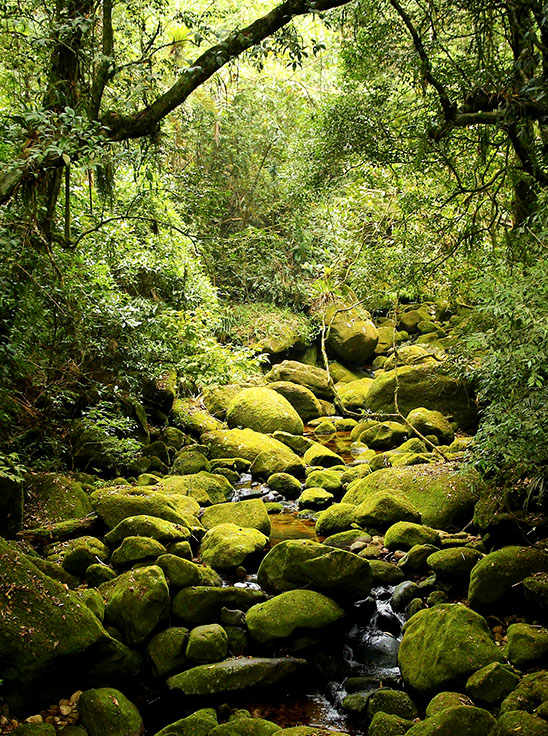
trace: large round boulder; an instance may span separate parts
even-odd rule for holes
[[[265,504],[261,499],[250,499],[242,501],[217,504],[205,509],[201,517],[201,521],[204,527],[208,530],[225,523],[231,523],[246,528],[252,528],[258,530],[267,536],[270,536],[271,525]]]
[[[141,736],[144,732],[144,726],[143,721],[136,706],[131,702],[118,690],[111,688],[98,688],[84,691],[78,701],[78,710],[81,722],[90,736]]]
[[[396,411],[395,398],[396,385],[398,385],[398,408],[405,417],[414,409],[422,407],[440,412],[445,416],[452,416],[461,428],[466,429],[474,428],[477,420],[477,408],[471,392],[465,384],[440,372],[437,365],[433,364],[409,365],[387,371],[376,377],[367,394],[367,406],[373,412],[392,414]]]
[[[400,646],[398,659],[403,679],[408,687],[423,694],[432,694],[437,691],[462,687],[472,673],[490,663],[503,661],[502,654],[493,641],[491,632],[484,618],[461,604],[440,604],[417,612],[405,625],[403,638]]]
[[[278,381],[269,383],[268,388],[282,395],[293,407],[305,423],[322,415],[322,407],[315,395],[306,387],[290,381]]]
[[[241,527],[231,523],[224,523],[209,530],[202,539],[200,547],[200,555],[203,562],[217,570],[223,570],[232,569],[245,563],[248,558],[264,549],[268,542],[268,537],[256,529]]]
[[[269,382],[287,381],[302,385],[309,389],[317,398],[329,400],[333,398],[333,392],[329,385],[328,375],[326,371],[318,367],[304,364],[297,361],[286,360],[281,363],[276,365],[265,375],[265,379]]]
[[[341,360],[352,363],[362,363],[372,356],[378,341],[378,335],[374,323],[357,309],[350,309],[344,305],[335,304],[326,310],[326,322],[329,326],[327,345]]]
[[[258,573],[258,582],[264,590],[279,593],[300,588],[316,590],[335,598],[361,599],[367,596],[371,587],[371,570],[367,561],[351,553],[308,540],[286,540],[272,547],[261,563]]]
[[[254,387],[243,390],[230,403],[227,413],[227,422],[230,428],[247,428],[264,433],[271,433],[277,430],[284,431],[294,434],[303,434],[303,421],[297,412],[286,398],[282,394],[264,387]]]

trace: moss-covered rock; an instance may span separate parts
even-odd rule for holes
[[[301,484],[299,480],[293,476],[287,473],[275,473],[267,478],[267,484],[271,489],[281,494],[288,499],[295,499],[300,495],[301,489]]]
[[[12,736],[56,736],[56,729],[49,723],[43,722],[45,723],[26,723],[19,726],[13,731],[11,731]]]
[[[76,590],[76,593],[80,599],[94,614],[101,623],[103,622],[104,618],[105,606],[104,601],[100,593],[93,588]]]
[[[440,444],[449,445],[454,441],[454,431],[451,425],[441,412],[427,409],[423,407],[419,407],[410,411],[407,417],[407,421],[424,436],[435,435],[438,439]]]
[[[81,537],[63,542],[53,544],[46,548],[48,559],[61,564],[63,568],[70,574],[80,578],[84,577],[87,569],[91,564],[98,561],[105,562],[109,556],[109,549],[103,542],[95,537],[85,535]]]
[[[496,725],[496,719],[486,710],[472,706],[455,706],[446,709],[420,723],[415,725],[406,733],[410,736],[449,736],[453,734],[460,736],[491,736]]]
[[[542,661],[548,657],[548,630],[543,627],[530,625],[523,623],[516,623],[509,626],[507,632],[508,642],[504,650],[504,655],[512,664],[521,669]]]
[[[394,352],[388,357],[383,366],[383,370],[391,370],[398,366],[405,366],[421,364],[434,364],[433,358],[430,352],[420,345],[415,344],[411,345],[405,345],[398,349],[397,354]]]
[[[373,586],[384,585],[394,585],[400,583],[405,577],[404,573],[396,564],[382,560],[371,559],[369,562],[372,573],[372,582]]]
[[[274,685],[293,675],[302,672],[306,666],[305,660],[294,658],[268,658],[248,657],[227,659],[221,662],[207,665],[200,665],[168,679],[167,684],[169,689],[179,691],[186,695],[206,695],[243,690],[253,687]]]
[[[115,679],[116,673],[131,677],[138,667],[132,654],[108,635],[95,615],[79,598],[60,583],[45,575],[24,555],[15,547],[0,538],[0,588],[3,592],[0,610],[0,677],[3,681],[2,692],[4,701],[17,711],[28,701],[42,701],[61,696],[74,686],[74,682],[83,682],[94,670],[100,661],[106,677]]]
[[[231,523],[225,523],[217,526],[207,531],[200,544],[200,555],[203,562],[217,570],[232,569],[245,563],[248,558],[263,550],[268,543],[268,537],[254,528],[244,528]]]
[[[185,511],[180,511],[180,507],[175,499],[166,494],[139,487],[140,488],[114,489],[105,489],[92,493],[91,498],[94,509],[108,528],[112,529],[124,519],[139,515],[147,515],[178,524],[185,524]]]
[[[170,724],[154,735],[156,736],[206,736],[217,726],[217,714],[213,708],[203,708],[182,719]]]
[[[331,400],[333,396],[332,390],[329,386],[327,372],[320,368],[289,360],[285,360],[279,364],[275,365],[270,372],[265,375],[266,382],[272,382],[287,381],[307,387],[317,398]]]
[[[500,712],[504,713],[512,711],[521,710],[531,713],[548,701],[548,671],[544,670],[525,675],[514,690],[505,699],[501,705]]]
[[[186,559],[181,558],[172,554],[164,554],[157,558],[156,564],[163,570],[168,582],[172,587],[181,588],[192,586],[220,586],[222,581],[218,574],[210,567],[198,564]]]
[[[388,688],[381,688],[372,694],[367,703],[367,716],[371,720],[377,712],[382,712],[397,716],[411,721],[418,716],[418,710],[414,702],[408,694],[399,690],[395,690]]]
[[[373,383],[373,379],[366,377],[337,385],[337,393],[343,407],[348,411],[358,411],[367,407],[367,396],[370,388]]]
[[[306,387],[290,381],[275,381],[268,384],[269,389],[277,392],[287,400],[295,410],[303,422],[305,423],[322,415],[322,408],[316,396]],[[284,431],[292,432],[292,430],[286,428]]]
[[[78,709],[81,721],[90,736],[141,736],[144,732],[144,725],[141,717],[135,705],[128,700],[120,691],[112,688],[98,688],[82,692],[78,702]]]
[[[494,736],[516,736],[516,734],[522,734],[528,736],[548,736],[548,723],[545,719],[532,714],[520,710],[503,713],[498,720]]]
[[[80,483],[57,473],[30,473],[26,476],[24,485],[25,503],[25,527],[34,527],[49,523],[55,523],[72,519],[84,517],[93,511],[90,499]],[[2,479],[0,489],[1,504],[5,504],[10,496],[7,479]],[[21,488],[20,484],[16,484],[11,493],[15,495],[22,507]],[[21,518],[19,506],[17,512],[19,520],[19,532]]]
[[[308,474],[305,483],[305,488],[320,488],[333,494],[339,496],[342,489],[342,474],[336,470],[325,469],[323,470],[314,470]]]
[[[297,412],[289,402],[282,394],[263,387],[246,388],[234,398],[227,411],[227,422],[230,428],[249,428],[258,432],[271,433],[277,430],[284,431],[294,434],[303,434],[303,421]]]
[[[428,566],[433,570],[440,579],[451,581],[457,581],[464,580],[468,578],[472,569],[484,556],[482,552],[470,547],[462,546],[460,547],[452,547],[440,550],[435,552],[428,557],[427,562]]]
[[[242,386],[238,384],[229,384],[210,388],[206,388],[203,393],[203,402],[209,414],[218,419],[223,420],[226,418],[226,413],[230,404],[237,394],[243,390]]]
[[[466,684],[466,691],[475,702],[491,705],[499,703],[511,692],[513,691],[519,681],[519,677],[513,669],[507,665],[497,662],[493,662],[473,673],[469,678]]]
[[[189,636],[186,651],[186,657],[188,661],[197,664],[201,664],[217,662],[225,658],[228,652],[228,639],[227,634],[223,627],[216,623],[198,626],[192,629]]]
[[[265,479],[276,473],[285,473],[299,477],[303,477],[305,470],[304,463],[300,457],[290,451],[266,450],[258,455],[253,462],[251,466],[250,471],[253,477]]]
[[[429,320],[430,316],[427,310],[423,308],[409,308],[399,313],[398,328],[411,334],[417,332],[419,322]]]
[[[537,572],[548,572],[548,555],[540,549],[514,546],[508,546],[487,555],[475,565],[470,574],[469,596],[470,606],[475,609],[480,610],[491,608],[498,605],[509,594],[515,595],[517,585],[525,578]]]
[[[434,529],[425,525],[402,521],[394,523],[386,532],[384,542],[385,546],[391,550],[397,549],[408,550],[414,546],[427,544],[439,546],[440,540],[439,533]]]
[[[419,573],[426,572],[428,568],[427,560],[432,553],[438,550],[433,544],[415,544],[408,551],[398,562],[398,566],[406,573]],[[446,597],[443,600],[444,603],[447,599]]]
[[[326,323],[330,325],[327,342],[330,349],[343,361],[351,363],[362,363],[372,356],[378,341],[378,336],[376,328],[373,323],[361,310],[354,308],[349,309],[347,305],[341,304],[335,304],[326,310]]]
[[[353,528],[356,523],[355,514],[356,507],[352,504],[340,503],[336,503],[320,513],[316,522],[316,534],[320,537],[327,537],[334,534],[347,531]]]
[[[307,466],[328,468],[339,465],[344,464],[342,457],[329,448],[319,443],[314,443],[308,448],[304,454],[303,459]]]
[[[271,549],[264,558],[258,570],[258,582],[265,590],[277,593],[304,587],[324,593],[336,599],[341,598],[357,599],[366,597],[371,587],[371,574],[368,562],[351,553],[307,540],[285,540]]]
[[[307,437],[300,435],[295,435],[285,432],[277,431],[273,433],[273,438],[285,445],[295,453],[300,456],[303,456],[307,449],[313,444],[313,440]]]
[[[346,503],[360,504],[371,492],[382,490],[399,490],[410,500],[420,513],[423,523],[438,529],[450,530],[456,527],[460,528],[469,521],[483,484],[478,476],[474,471],[462,472],[455,465],[445,464],[382,469],[375,472],[352,485],[341,500]]]
[[[404,494],[396,491],[379,491],[369,494],[366,499],[355,508],[355,518],[358,524],[364,527],[370,527],[383,530],[399,521],[420,522],[421,517],[420,513]]]
[[[177,455],[170,470],[170,474],[182,476],[195,474],[203,471],[210,472],[211,468],[210,462],[203,452],[194,449],[190,446],[181,450]]]
[[[406,365],[394,370],[389,370],[376,377],[367,395],[367,404],[370,411],[389,414],[395,412],[394,398],[397,374],[399,388],[398,395],[398,404],[401,412],[405,417],[414,409],[421,407],[441,412],[445,416],[453,416],[462,429],[474,428],[477,418],[475,403],[470,392],[466,386],[455,379],[440,373],[437,365]]]
[[[252,462],[256,459],[258,455],[268,450],[286,453],[290,456],[294,454],[288,446],[273,438],[248,428],[242,429],[221,430],[205,433],[201,439],[208,448],[211,458],[242,458]]]
[[[187,540],[191,537],[191,533],[188,527],[172,523],[156,517],[145,515],[139,515],[126,518],[121,522],[105,536],[106,543],[111,547],[118,547],[126,537],[133,536],[149,537],[163,543],[167,543]]]
[[[194,399],[176,399],[173,404],[171,412],[171,423],[177,428],[185,432],[189,432],[198,436],[205,432],[218,430],[223,426],[221,422],[202,409],[199,403]]]
[[[278,642],[298,634],[309,634],[333,625],[344,618],[344,611],[332,600],[326,596],[310,590],[291,590],[274,597],[249,609],[246,616],[247,627],[253,639],[260,643],[269,643]]]
[[[117,574],[112,568],[104,564],[99,563],[95,563],[87,568],[85,576],[89,587],[99,587],[102,583],[107,582],[115,578]],[[80,581],[78,581],[79,585]]]
[[[406,440],[409,434],[409,429],[404,424],[393,421],[387,421],[385,422],[380,422],[363,431],[360,437],[360,442],[364,443],[369,447],[375,450],[388,450],[396,447]]]
[[[105,614],[105,623],[116,627],[123,635],[126,642],[131,645],[140,643],[155,629],[159,622],[167,618],[169,611],[169,589],[162,569],[157,566],[146,566],[122,574],[110,582],[102,584],[99,589],[106,601]]]
[[[182,589],[174,598],[172,602],[172,614],[184,623],[190,625],[213,623],[219,620],[223,608],[239,609],[245,611],[251,606],[264,600],[265,596],[263,592],[256,590],[229,586],[223,587],[197,586]]]
[[[467,696],[462,693],[450,691],[442,691],[434,696],[430,701],[426,708],[426,716],[430,717],[448,708],[458,706],[470,706],[474,705],[473,701]]]
[[[206,471],[201,471],[190,475],[175,475],[162,479],[158,485],[163,493],[184,494],[192,499],[201,506],[208,506],[213,504],[225,502],[232,489],[232,484],[224,477],[215,473],[210,473]]]
[[[532,609],[536,611],[540,620],[548,624],[548,573],[538,573],[523,580],[523,589],[525,597]]]
[[[160,632],[151,638],[147,646],[147,656],[151,666],[152,672],[155,677],[163,677],[177,670],[181,670],[186,662],[185,651],[189,633],[188,629],[184,627],[171,627]]]
[[[147,537],[134,536],[132,537],[126,537],[122,542],[120,546],[113,551],[110,562],[115,567],[121,569],[128,568],[136,563],[145,561],[150,562],[154,561],[161,555],[165,554],[166,548],[161,543],[154,539]]]
[[[229,718],[228,722],[215,727],[208,736],[270,736],[274,733],[280,730],[280,726],[266,719],[251,717],[248,712],[239,711]]]
[[[431,608],[420,611],[411,618],[405,626],[403,639],[400,646],[398,659],[403,679],[408,686],[421,693],[430,694],[436,691],[464,683],[471,674],[491,662],[501,662],[504,658],[492,639],[491,632],[484,618],[460,604],[440,604]]]
[[[373,717],[368,730],[369,736],[403,736],[412,727],[413,722],[400,717],[382,712],[377,712]]]
[[[209,508],[205,509],[201,517],[201,521],[204,527],[208,530],[224,523],[228,523],[235,524],[241,527],[257,529],[265,535],[269,537],[271,529],[271,524],[264,503],[261,499],[251,499],[237,502],[218,504]]]
[[[333,494],[321,488],[311,487],[313,488],[306,488],[301,494],[298,499],[298,505],[300,509],[306,509],[319,510],[324,509],[330,505],[334,499]]]

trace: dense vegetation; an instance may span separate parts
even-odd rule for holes
[[[133,412],[124,409],[128,396],[140,398],[146,381],[175,367],[181,395],[197,394],[204,386],[240,380],[260,370],[261,348],[252,347],[288,321],[313,338],[319,323],[304,318],[312,305],[351,290],[370,309],[386,315],[398,302],[436,300],[475,307],[462,327],[453,365],[474,383],[483,412],[473,460],[490,478],[533,481],[541,491],[548,473],[547,367],[548,347],[546,99],[548,67],[548,23],[543,3],[464,0],[457,2],[287,0],[277,7],[267,3],[170,3],[9,0],[3,6],[0,34],[1,165],[0,428],[4,452],[27,465],[44,468],[70,465],[72,422],[83,419],[106,438],[115,437],[113,468],[132,457]]]

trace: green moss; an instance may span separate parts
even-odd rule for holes
[[[420,513],[403,493],[395,491],[379,491],[369,494],[366,499],[355,508],[355,519],[363,527],[372,527],[376,529],[385,529],[399,521],[419,522],[421,517]]]
[[[304,463],[298,456],[290,451],[286,449],[282,451],[278,450],[266,450],[258,455],[253,462],[251,466],[251,473],[254,477],[263,478],[267,478],[274,474],[281,472],[300,477],[304,476]]]
[[[512,664],[521,669],[544,660],[548,654],[548,630],[543,627],[530,625],[523,623],[516,623],[509,626],[507,632],[508,642],[504,650],[504,655]]]
[[[300,417],[304,423],[305,423],[322,415],[322,408],[318,400],[312,392],[307,388],[298,384],[287,381],[278,381],[269,383],[268,388],[278,393],[288,401]],[[290,429],[284,431],[292,432]]]
[[[120,691],[112,688],[98,688],[83,692],[78,701],[78,709],[82,723],[90,736],[141,736],[144,732],[144,727],[142,719],[135,705],[128,700]]]
[[[405,577],[404,572],[395,564],[381,560],[375,560],[373,559],[369,562],[372,573],[372,582],[373,586],[382,585],[394,585],[402,581]]]
[[[472,569],[484,556],[481,552],[469,547],[463,546],[449,548],[438,551],[429,556],[427,562],[429,566],[436,574],[440,578],[450,580],[468,578]]]
[[[433,697],[426,708],[426,716],[430,717],[450,707],[461,706],[465,705],[468,706],[473,705],[472,700],[467,696],[459,692],[443,691]]]
[[[502,714],[498,721],[497,726],[496,736],[516,736],[516,734],[522,734],[528,736],[548,736],[548,724],[546,720],[536,715],[521,711],[513,711]]]
[[[205,432],[214,431],[222,428],[222,423],[200,408],[198,402],[193,399],[175,399],[171,412],[171,423],[177,428],[186,432],[190,432],[199,436]]]
[[[375,450],[388,450],[396,447],[406,440],[409,434],[409,429],[404,424],[393,421],[387,421],[385,422],[380,422],[363,431],[360,436],[360,441]]]
[[[338,495],[342,488],[342,474],[336,470],[314,470],[307,475],[305,486],[307,488],[320,488],[333,494]]]
[[[330,326],[327,343],[329,347],[341,360],[353,363],[362,363],[372,356],[378,341],[377,331],[372,321],[358,309],[348,309],[348,305],[336,304],[331,306],[326,310],[325,319]]]
[[[434,529],[425,525],[418,524],[410,522],[401,521],[394,524],[386,531],[384,542],[385,546],[390,550],[399,549],[407,550],[416,545],[430,544],[435,546],[439,546],[439,533]]]
[[[271,489],[280,493],[287,499],[296,499],[299,495],[301,491],[301,484],[299,480],[293,476],[287,473],[275,473],[267,478],[267,484]]]
[[[525,675],[520,682],[514,691],[507,696],[501,705],[501,713],[504,713],[517,710],[522,710],[531,713],[544,703],[548,702],[548,671],[543,671],[545,670]]]
[[[348,411],[358,411],[365,408],[367,404],[367,396],[370,388],[373,383],[373,378],[363,378],[349,382],[337,385],[337,392],[340,400],[344,408]]]
[[[228,638],[226,632],[223,627],[218,624],[214,623],[198,626],[191,630],[188,640],[186,651],[186,657],[188,661],[200,664],[215,662],[219,661],[225,658],[228,652]]]
[[[60,562],[63,567],[69,574],[81,578],[85,576],[87,568],[93,563],[99,561],[104,562],[108,560],[109,550],[105,544],[95,537],[84,536],[64,542],[58,542],[47,547],[48,560],[56,562]]]
[[[201,471],[209,472],[211,468],[210,462],[202,452],[191,448],[184,448],[177,454],[170,471],[170,475],[178,475],[182,476],[195,474]]]
[[[474,701],[489,705],[493,705],[503,700],[508,694],[514,690],[519,680],[519,676],[514,672],[512,668],[499,662],[494,662],[480,669],[471,675],[466,684],[466,691]]]
[[[403,679],[408,686],[422,693],[429,693],[462,683],[474,672],[489,663],[502,661],[502,654],[493,641],[489,627],[483,617],[459,604],[441,604],[417,613],[406,624],[398,658]]]
[[[394,690],[387,688],[382,688],[377,691],[368,699],[367,708],[367,715],[371,720],[377,712],[382,712],[398,716],[407,720],[412,720],[418,716],[418,709],[408,694],[398,690]]]
[[[121,569],[129,567],[138,562],[149,561],[153,561],[166,552],[166,548],[161,543],[154,539],[148,537],[132,536],[124,539],[119,547],[114,550],[110,561],[113,566]]]
[[[246,715],[241,716],[235,715],[230,718],[228,722],[216,727],[210,732],[209,736],[270,736],[275,732],[280,730],[280,726],[270,721],[260,718],[253,718]]]
[[[238,502],[234,502],[218,504],[209,508],[205,509],[201,517],[201,521],[205,528],[209,530],[221,524],[226,523],[236,524],[241,527],[257,529],[265,535],[270,536],[271,526],[265,506],[264,502],[260,499],[251,499]],[[293,479],[292,476],[286,476]]]
[[[121,522],[105,536],[105,540],[108,545],[112,547],[117,547],[126,537],[133,536],[149,537],[158,541],[165,543],[187,540],[191,537],[191,532],[187,527],[179,524],[175,524],[152,516],[144,515],[139,515],[126,518]]]
[[[267,382],[289,381],[306,387],[317,397],[321,399],[332,399],[333,393],[329,385],[328,379],[326,371],[320,368],[289,360],[285,360],[279,364],[275,365],[270,372],[265,375]]]
[[[201,506],[207,506],[218,503],[222,503],[226,501],[228,495],[232,489],[231,483],[225,478],[217,474],[204,471],[200,471],[190,475],[173,475],[163,479],[159,484],[159,488],[164,491],[171,491],[178,494],[183,494],[188,496]]]
[[[377,712],[370,723],[368,732],[369,736],[403,736],[413,725],[412,721],[382,712]]]
[[[157,491],[139,487],[134,489],[106,489],[94,492],[91,496],[94,509],[108,528],[112,529],[124,519],[140,515],[147,515],[178,524],[184,524],[186,513],[182,511],[177,499]],[[186,507],[183,501],[182,509]]]
[[[234,398],[227,411],[227,422],[230,428],[249,428],[258,432],[269,433],[279,430],[298,435],[303,433],[303,422],[300,416],[289,402],[282,394],[267,388],[255,387],[245,389]]]
[[[25,510],[26,526],[34,527],[49,523],[54,523],[76,518],[81,518],[93,511],[89,496],[83,489],[81,484],[62,475],[54,473],[31,473],[26,476],[24,488],[25,492]],[[6,481],[2,480],[0,490],[1,503],[6,504],[8,490]],[[20,486],[13,489],[14,497],[20,498]]]
[[[435,435],[441,444],[450,445],[454,439],[454,432],[451,425],[441,412],[427,409],[423,407],[419,407],[410,411],[407,417],[407,421],[424,436]]]
[[[265,596],[262,591],[228,586],[224,587],[199,586],[182,589],[172,600],[172,612],[174,616],[189,625],[212,623],[220,619],[222,608],[228,608],[237,609],[246,611],[249,607],[263,600]]]
[[[316,523],[316,534],[321,537],[335,534],[339,532],[344,532],[350,530],[356,524],[355,513],[356,507],[352,504],[338,503],[321,512]]]
[[[202,560],[213,568],[221,570],[232,569],[245,563],[248,557],[264,549],[268,542],[268,538],[262,533],[255,529],[241,527],[231,523],[225,523],[217,526],[207,532],[201,541],[200,554]]]
[[[316,467],[320,466],[326,468],[332,467],[337,465],[344,464],[342,457],[330,449],[319,443],[313,443],[304,453],[303,459],[306,465]]]
[[[415,725],[407,732],[408,736],[443,736],[451,734],[458,734],[458,736],[486,736],[491,733],[496,725],[496,720],[488,711],[472,706],[455,706],[447,708],[423,722]]]
[[[333,494],[321,488],[306,488],[301,494],[298,499],[298,505],[300,509],[306,509],[319,510],[324,509],[329,506],[334,499]]]
[[[147,656],[151,666],[152,672],[155,677],[163,677],[177,670],[183,669],[186,661],[185,653],[189,630],[184,627],[171,627],[153,636],[147,646]]]

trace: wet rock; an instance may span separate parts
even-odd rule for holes
[[[502,714],[498,720],[494,736],[516,736],[516,734],[521,734],[529,736],[548,736],[548,724],[546,720],[533,714],[518,710]]]
[[[307,475],[305,486],[307,488],[320,488],[333,494],[339,495],[342,488],[341,472],[335,470],[314,470]]]
[[[211,529],[221,524],[228,523],[235,524],[241,527],[256,529],[269,537],[271,529],[271,524],[263,501],[259,499],[253,499],[236,502],[217,504],[206,509],[204,511],[200,518],[202,523],[207,530]]]
[[[227,633],[221,625],[215,623],[198,626],[192,629],[189,636],[186,651],[186,657],[188,661],[197,664],[202,664],[216,662],[226,658],[228,651],[228,640]]]
[[[158,485],[160,490],[165,494],[171,494],[179,496],[187,496],[200,506],[208,506],[212,504],[221,503],[226,501],[232,489],[231,483],[221,475],[204,471],[202,471],[189,475],[173,475],[162,479]]]
[[[105,622],[115,627],[122,632],[125,641],[130,645],[139,644],[155,629],[159,622],[167,618],[169,611],[169,592],[166,580],[162,569],[157,566],[148,566],[129,571],[119,576],[112,581],[102,584],[99,589],[106,601],[105,616]]]
[[[91,498],[94,509],[108,528],[112,529],[126,518],[141,515],[151,516],[177,524],[189,525],[185,522],[186,514],[190,515],[194,513],[192,505],[188,506],[184,498],[180,506],[178,500],[160,492],[156,492],[139,487],[132,489],[105,489],[92,493]]]
[[[267,434],[276,431],[284,431],[294,434],[303,434],[303,421],[297,412],[290,403],[281,393],[262,387],[252,387],[244,390],[237,394],[230,404],[227,411],[227,423],[230,428],[247,428]]]
[[[263,592],[258,590],[227,586],[222,588],[206,586],[197,586],[181,590],[174,598],[172,604],[172,612],[174,616],[189,625],[208,623],[213,623],[219,620],[221,616],[221,612],[224,607],[247,611],[249,607],[264,600],[265,596]]]
[[[120,569],[127,568],[138,562],[154,562],[158,557],[166,552],[166,548],[158,541],[147,537],[133,536],[124,539],[119,547],[114,550],[110,561],[113,566]]]
[[[527,577],[535,573],[548,571],[548,555],[540,549],[514,546],[509,546],[486,555],[472,570],[470,575],[469,596],[470,606],[475,609],[480,610],[491,608],[499,604],[510,593],[514,596],[516,592],[516,585],[520,583]]]
[[[295,634],[310,633],[331,626],[344,618],[344,611],[332,600],[326,596],[316,592],[307,590],[291,590],[250,608],[246,616],[247,627],[253,639],[261,643],[267,643],[278,642]]]
[[[391,550],[397,549],[408,550],[417,545],[422,545],[429,544],[438,547],[440,542],[439,533],[434,529],[429,526],[402,521],[394,523],[386,532],[384,542],[385,546]]]
[[[548,630],[543,627],[530,625],[523,623],[516,623],[509,626],[507,632],[508,642],[504,650],[504,654],[508,661],[512,664],[521,669],[542,661],[548,656]]]
[[[420,522],[421,517],[420,513],[404,494],[396,491],[377,491],[368,495],[363,502],[356,506],[355,513],[356,520],[361,526],[384,530],[399,521]]]
[[[203,695],[244,690],[251,687],[274,685],[304,670],[307,665],[305,660],[290,657],[284,658],[269,658],[250,657],[246,658],[231,658],[217,663],[195,667],[180,674],[171,677],[166,681],[169,689],[179,691],[186,695]]]
[[[486,736],[492,732],[496,724],[496,720],[488,711],[472,706],[456,706],[445,709],[422,722],[415,725],[407,732],[408,736],[444,736],[448,734],[460,734],[468,736]]]
[[[187,527],[147,515],[137,515],[123,520],[105,536],[105,541],[112,547],[118,547],[126,537],[133,536],[149,537],[163,543],[167,543],[188,540],[191,536],[191,532]]]
[[[403,678],[406,684],[414,690],[426,694],[462,683],[474,672],[492,662],[502,662],[503,656],[492,639],[490,630],[484,618],[460,604],[441,604],[417,613],[406,623],[399,653],[399,662]]]
[[[163,677],[175,671],[182,669],[186,661],[185,652],[189,633],[189,629],[182,627],[171,627],[153,636],[147,646],[147,656],[151,666],[152,672],[155,677]]]
[[[427,409],[423,407],[418,407],[407,414],[407,421],[424,436],[434,435],[438,438],[440,444],[449,445],[454,441],[454,431],[451,425],[441,412]]]
[[[200,543],[200,555],[203,562],[217,570],[232,569],[245,563],[248,558],[264,549],[269,540],[264,534],[255,529],[242,527],[229,523],[225,523],[217,526],[207,532]]]
[[[471,675],[466,684],[466,691],[474,701],[488,705],[493,705],[501,702],[509,693],[513,691],[519,681],[519,677],[516,673],[510,666],[498,662],[494,662],[480,669]]]
[[[388,421],[377,423],[362,432],[360,436],[360,441],[375,450],[388,450],[396,447],[406,440],[409,434],[409,429],[403,424],[393,421]]]
[[[316,534],[321,537],[332,535],[350,530],[356,525],[355,512],[356,508],[354,504],[341,503],[331,504],[331,506],[319,514],[316,524]]]
[[[351,553],[306,540],[287,540],[278,544],[269,551],[261,563],[258,573],[258,582],[265,590],[278,593],[305,587],[324,593],[336,599],[340,597],[354,599],[363,598],[368,594],[371,586],[371,573],[369,563]]]
[[[286,399],[293,407],[304,423],[305,423],[322,415],[322,408],[318,400],[312,392],[306,387],[290,381],[276,381],[269,383],[268,388],[278,393]],[[292,433],[292,429],[281,430]]]
[[[98,688],[83,692],[78,701],[78,709],[82,723],[90,736],[141,736],[144,732],[144,727],[142,719],[135,705],[128,700],[120,691],[112,688]]]

